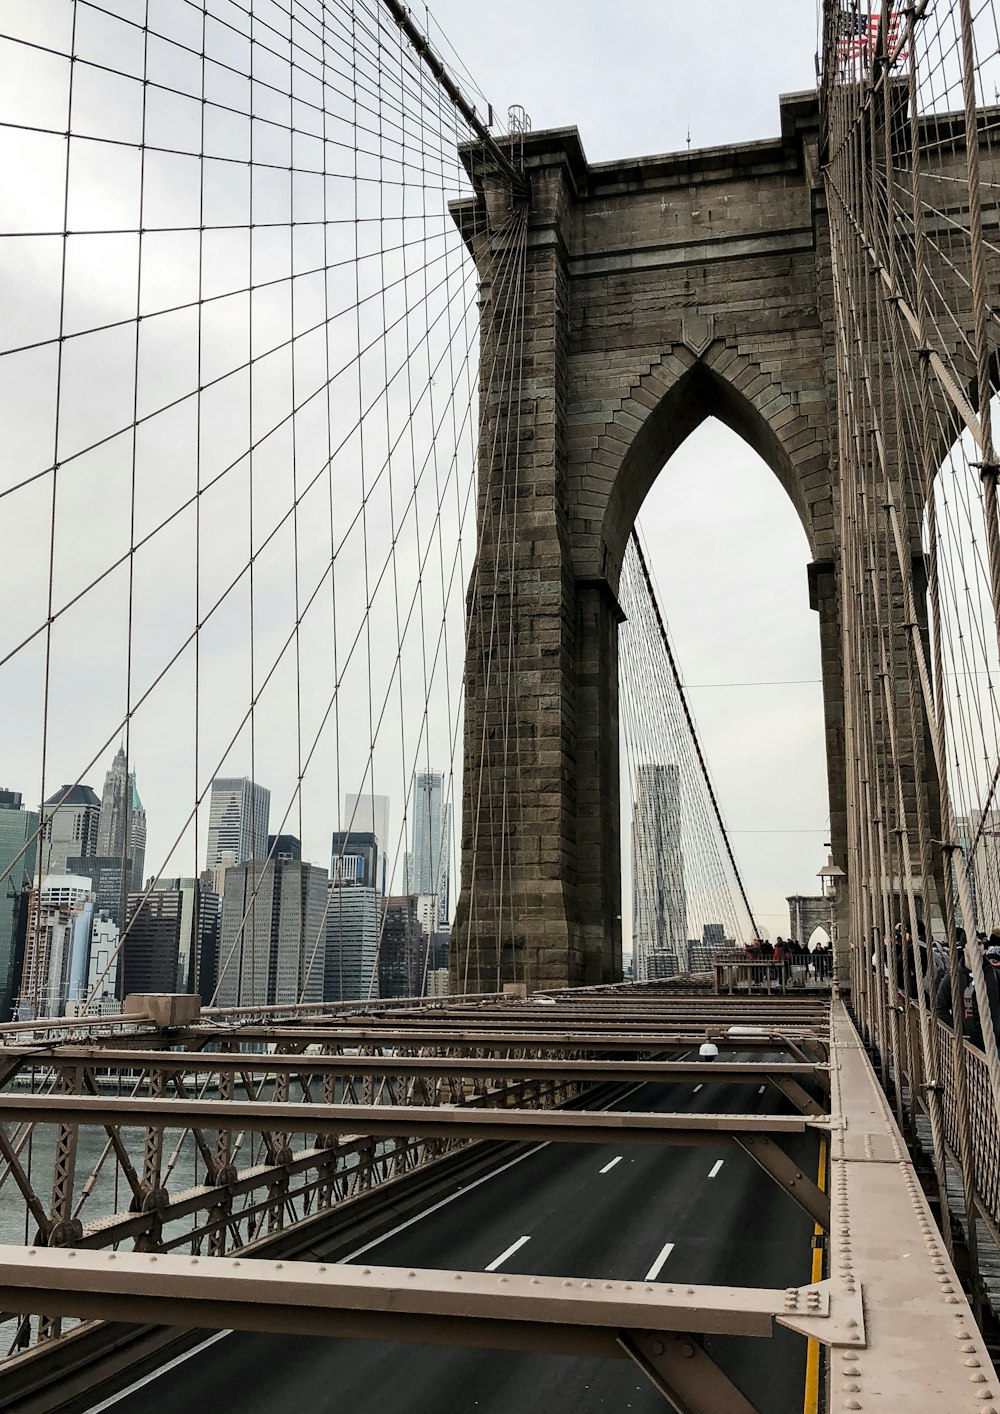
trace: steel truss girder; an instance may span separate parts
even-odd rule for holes
[[[618,1081],[625,1083],[652,1081],[723,1080],[732,1083],[756,1084],[763,1079],[775,1084],[804,1113],[822,1113],[797,1082],[814,1078],[823,1067],[815,1063],[794,1061],[781,1063],[714,1061],[709,1068],[703,1061],[641,1060],[570,1060],[427,1056],[369,1056],[306,1055],[117,1050],[104,1052],[89,1048],[25,1055],[25,1062],[43,1066],[76,1059],[107,1069],[158,1070],[175,1075],[189,1073],[212,1074],[263,1073],[296,1076],[346,1076],[413,1077],[452,1076],[515,1079],[563,1079],[589,1082]]]

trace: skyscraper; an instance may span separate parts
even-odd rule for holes
[[[268,835],[267,840],[266,856],[270,858],[296,860],[301,860],[301,844],[299,838],[287,833],[276,835]]]
[[[95,854],[107,858],[127,859],[129,866],[125,892],[138,891],[142,888],[146,837],[146,815],[137,791],[135,770],[128,772],[126,752],[120,747],[106,776],[101,802]]]
[[[380,997],[402,997],[422,995],[427,952],[427,940],[418,917],[418,895],[387,897],[378,954],[378,988]]]
[[[42,880],[50,874],[66,875],[68,858],[96,855],[100,817],[100,800],[90,786],[65,784],[44,802],[42,812],[44,816],[38,872]]]
[[[168,906],[161,901],[160,895],[173,895],[173,901],[169,906],[175,913],[178,921],[176,941],[176,973],[174,982],[168,990],[190,993],[199,992],[206,1001],[214,990],[219,917],[219,899],[210,884],[194,877],[158,877],[148,898],[156,900],[161,909]]]
[[[181,949],[184,900],[180,890],[167,889],[148,893],[136,892],[129,895],[127,909],[127,932],[120,956],[124,996],[134,993],[167,993],[179,990],[177,982]]]
[[[332,836],[330,878],[332,883],[360,884],[369,887],[378,888],[381,875],[379,841],[374,833],[351,830],[334,832]]]
[[[632,844],[633,944],[636,980],[648,980],[654,967],[657,976],[666,975],[667,960],[662,955],[667,954],[675,961],[674,971],[684,971],[687,965],[687,914],[681,829],[682,825],[679,768],[673,764],[646,764],[638,766],[636,798],[633,811]]]
[[[264,860],[267,855],[270,791],[247,778],[219,778],[213,780],[211,793],[206,867],[216,871],[221,893],[222,878],[221,871],[233,865],[241,865],[253,859]]]
[[[442,800],[444,778],[442,773],[429,770],[414,773],[412,799],[412,846],[404,886],[407,892],[420,895],[437,894],[439,899],[439,919],[446,922],[449,914],[450,897],[451,810]]]
[[[89,878],[96,897],[95,911],[107,913],[120,928],[127,909],[127,902],[130,892],[137,892],[142,886],[133,884],[131,862],[127,861],[124,867],[121,855],[108,856],[97,854],[84,856],[70,856],[66,864],[66,872],[81,877]]]
[[[389,821],[390,799],[387,795],[357,794],[347,794],[344,799],[344,823],[346,831],[352,833],[369,833],[375,836],[381,855],[381,867],[380,878],[374,881],[384,895],[387,890],[387,866],[391,845],[389,837]]]
[[[323,997],[326,940],[324,922],[328,877],[326,869],[296,860],[252,860],[226,869],[219,965],[218,1002],[220,1006],[257,1005],[320,1001]]]
[[[325,964],[324,999],[332,1001],[349,1000],[364,1000],[380,995],[375,974],[382,912],[382,896],[380,890],[368,885],[330,882],[325,932],[326,951]]]
[[[118,990],[121,957],[118,947],[120,932],[117,924],[105,911],[95,908],[91,931],[91,939],[87,979],[83,997],[67,1003],[67,1015],[90,1015],[103,1016],[120,1014],[123,1005]]]
[[[37,842],[33,839],[40,819],[37,812],[23,809],[21,793],[0,788],[0,1021],[9,1020],[20,977],[27,931],[29,893],[35,870]]]
[[[384,863],[377,836],[373,831],[337,831],[332,835],[330,879],[326,924],[326,958],[324,995],[327,1000],[359,1000],[379,993],[373,986],[382,908],[381,881],[384,877]]]
[[[63,1015],[68,1001],[80,1001],[85,995],[94,899],[89,878],[50,874],[31,894],[25,958],[17,1010],[19,1021]]]

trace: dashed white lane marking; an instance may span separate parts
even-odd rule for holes
[[[470,1182],[442,1199],[351,1252],[340,1260],[344,1262],[350,1262],[419,1222],[431,1214],[511,1168],[550,1145],[547,1141],[517,1156],[509,1162]]]
[[[699,1084],[694,1087],[693,1093],[697,1093],[703,1088],[703,1084]]]
[[[671,1242],[667,1242],[662,1248],[652,1266],[643,1280],[652,1281],[656,1279],[661,1270],[673,1249],[675,1244]]]
[[[477,1187],[549,1146],[549,1141],[545,1141],[459,1189],[436,1203],[351,1252],[339,1260],[349,1262],[376,1247]],[[231,1334],[227,1329],[214,1334],[205,1341],[182,1354],[93,1407],[87,1414],[102,1414],[125,1399],[129,1395],[151,1384],[161,1376]],[[602,1111],[608,1110],[616,1103],[621,1103],[642,1088],[646,1082],[641,1082],[614,1101],[598,1107]],[[684,1052],[680,1059],[687,1059],[691,1052]]]
[[[607,1173],[621,1161],[622,1156],[617,1156],[598,1171],[602,1175]]]
[[[721,1159],[716,1161],[712,1168],[709,1172],[708,1177],[713,1180],[718,1174],[724,1164],[724,1160]]]
[[[489,1264],[483,1269],[487,1272],[491,1272],[496,1270],[509,1258],[530,1240],[530,1235],[522,1235]]]
[[[758,1094],[765,1094],[766,1085],[761,1085],[758,1090]]]

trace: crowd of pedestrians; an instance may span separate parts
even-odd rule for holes
[[[829,981],[831,974],[831,952],[828,944],[815,946],[812,950],[803,942],[795,938],[784,939],[779,936],[773,944],[767,939],[754,938],[745,950],[745,960],[756,965],[751,975],[752,980],[760,985],[787,987],[805,986],[810,977],[820,981]]]
[[[977,1048],[983,1049],[982,1019],[976,991],[974,972],[974,953],[978,952],[982,960],[987,1012],[995,1039],[1000,1048],[1000,926],[994,927],[990,934],[978,931],[970,941],[962,928],[956,928],[957,960],[957,999],[946,946],[933,938],[928,946],[923,925],[918,923],[916,946],[909,931],[897,923],[891,939],[885,939],[882,965],[887,973],[894,967],[896,984],[908,998],[915,998],[921,981],[930,1006],[947,1025],[954,1026],[957,1012],[964,1036]],[[872,965],[878,966],[877,949],[873,946]]]

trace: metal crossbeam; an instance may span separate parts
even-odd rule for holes
[[[506,1079],[562,1079],[589,1082],[671,1082],[712,1080],[738,1084],[758,1084],[764,1079],[780,1088],[799,1108],[809,1100],[797,1082],[815,1077],[822,1066],[807,1062],[781,1063],[714,1061],[709,1068],[703,1061],[635,1060],[567,1060],[429,1056],[306,1055],[115,1050],[70,1047],[41,1053],[25,1049],[20,1057],[35,1067],[73,1060],[111,1070],[136,1071],[153,1068],[174,1074],[242,1074],[420,1076],[496,1077]]]
[[[105,1124],[159,1128],[219,1127],[239,1130],[366,1134],[376,1137],[403,1137],[549,1141],[583,1143],[623,1142],[715,1145],[742,1134],[799,1135],[809,1130],[826,1131],[831,1123],[828,1118],[808,1116],[707,1114],[473,1109],[467,1107],[378,1105],[164,1099],[44,1095],[13,1095],[0,1093],[0,1122],[27,1117],[36,1123]]]
[[[42,1299],[47,1309],[62,1315],[314,1335],[337,1335],[616,1356],[617,1333],[624,1329],[769,1337],[776,1322],[796,1330],[820,1331],[829,1345],[854,1347],[863,1339],[863,1313],[859,1298],[824,1281],[789,1290],[578,1279],[430,1269],[94,1252],[0,1246],[0,1307],[11,1312],[33,1311]]]

